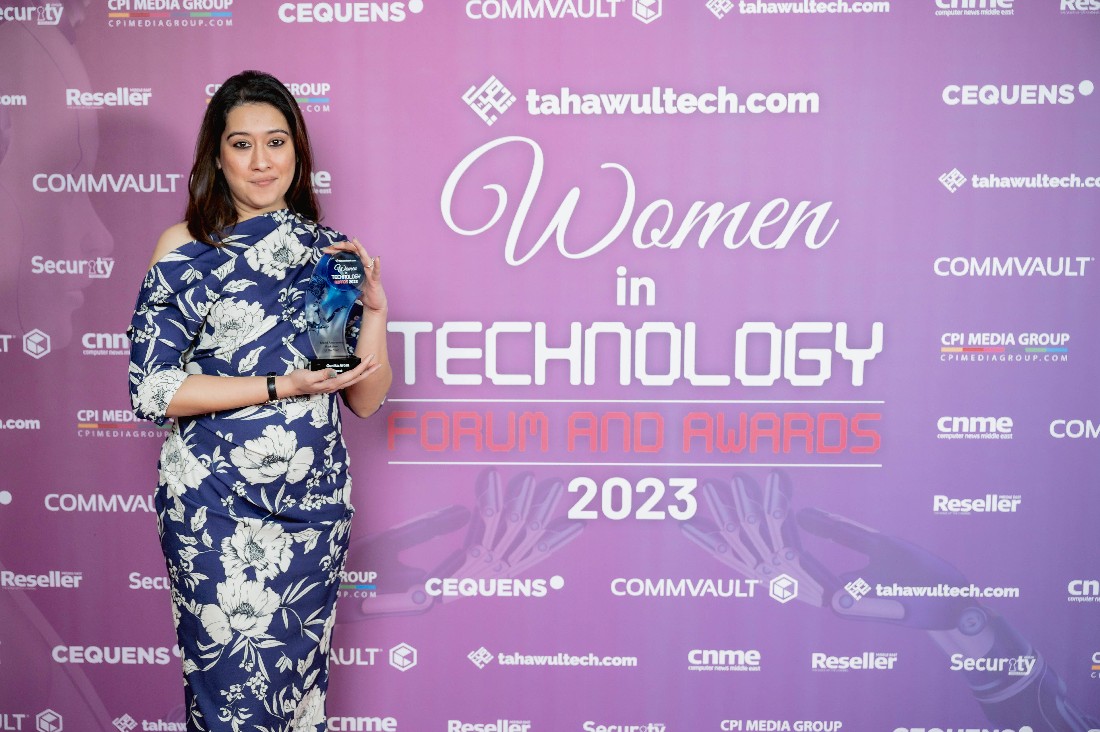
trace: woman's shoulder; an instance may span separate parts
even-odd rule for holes
[[[150,266],[153,266],[168,254],[178,249],[185,244],[195,241],[194,237],[190,234],[186,222],[181,222],[171,226],[161,234],[154,249]]]

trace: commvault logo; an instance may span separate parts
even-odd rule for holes
[[[418,658],[416,649],[406,643],[401,643],[390,650],[389,655],[389,662],[391,666],[403,672],[409,670],[417,665]]]
[[[798,592],[798,584],[797,580],[784,573],[772,579],[769,586],[769,593],[772,598],[777,601],[784,604],[796,599]]]
[[[632,5],[632,14],[634,18],[646,24],[651,23],[661,17],[662,11],[662,0],[633,0]]]
[[[62,715],[50,709],[46,709],[36,715],[36,728],[37,732],[63,732],[63,720]]]
[[[51,340],[49,335],[39,329],[35,329],[23,335],[23,352],[35,359],[40,359],[50,353],[51,349]]]

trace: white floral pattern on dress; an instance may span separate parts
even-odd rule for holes
[[[246,569],[253,569],[257,579],[271,579],[288,569],[293,556],[291,536],[284,531],[281,525],[274,523],[265,523],[255,518],[244,518],[237,526],[233,536],[222,539],[221,548],[221,560],[227,577],[243,576]]]
[[[215,358],[231,361],[242,346],[254,343],[277,323],[278,319],[272,315],[265,315],[260,303],[233,298],[222,298],[211,306],[207,315],[208,328],[197,346],[201,349],[213,349]]]
[[[242,447],[233,448],[230,458],[247,482],[258,484],[265,484],[283,478],[291,485],[300,482],[313,463],[314,453],[312,447],[297,448],[297,439],[295,434],[278,425],[268,425],[260,438],[246,441]]]

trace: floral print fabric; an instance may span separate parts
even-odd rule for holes
[[[329,650],[340,573],[343,567],[352,513],[347,454],[341,433],[339,408],[333,394],[279,400],[234,410],[176,419],[162,447],[155,506],[172,592],[173,613],[183,662],[188,731],[304,732],[324,729]],[[159,260],[145,277],[128,334],[132,342],[129,374],[132,402],[138,416],[165,425],[167,406],[189,374],[232,376],[284,374],[307,365],[312,353],[303,316],[306,287],[322,248],[345,237],[284,210],[243,221],[223,235],[220,248],[190,241]],[[352,346],[358,332],[352,324],[347,335]]]

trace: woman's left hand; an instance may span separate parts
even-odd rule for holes
[[[371,257],[357,238],[338,242],[321,250],[330,254],[339,251],[348,251],[357,254],[364,265],[366,276],[359,299],[366,310],[385,313],[387,309],[387,300],[381,281],[381,262],[379,256]]]

